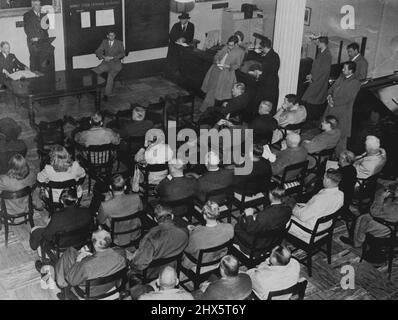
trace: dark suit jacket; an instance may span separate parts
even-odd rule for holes
[[[339,185],[339,189],[344,193],[344,205],[349,206],[354,195],[355,190],[355,186],[357,179],[357,173],[356,168],[352,165],[348,165],[350,166],[340,167],[338,171],[342,174],[342,179]]]
[[[30,244],[32,249],[36,250],[42,241],[51,242],[55,241],[55,236],[57,232],[68,231],[75,230],[90,224],[93,222],[93,217],[91,211],[87,208],[82,208],[68,207],[61,211],[56,213],[52,215],[50,222],[44,229],[36,229],[32,234],[30,238]]]
[[[154,126],[153,122],[149,120],[137,121],[130,120],[122,123],[119,129],[115,130],[120,134],[121,138],[134,137],[145,137],[146,134],[148,130],[152,129]]]
[[[184,33],[180,22],[176,22],[173,26],[170,32],[170,43],[174,45],[176,41],[182,37],[186,39],[186,43],[190,43],[193,41],[194,37],[195,28],[193,23],[189,22],[188,23],[187,27],[185,32]]]
[[[268,144],[271,142],[274,130],[278,128],[278,123],[276,119],[267,113],[266,115],[260,115],[255,118],[249,125],[249,129],[253,129],[254,138],[254,142],[264,144],[262,145]]]
[[[275,162],[271,164],[272,168],[272,171],[273,175],[279,175],[283,174],[285,167],[298,163],[302,162],[307,160],[307,153],[306,149],[301,146],[300,147],[294,148],[289,148],[285,150],[277,152],[276,155],[276,160]],[[288,179],[294,177],[287,177]]]
[[[280,66],[280,58],[278,54],[272,49],[263,57],[262,64],[262,74],[259,79],[258,85],[258,89],[256,102],[258,103],[264,100],[270,100],[273,104],[273,109],[276,110],[279,96],[279,76],[278,74]]]
[[[356,67],[355,77],[360,81],[362,81],[366,79],[367,78],[368,70],[368,62],[362,55],[358,55],[360,56],[354,61],[356,64],[357,69]]]
[[[40,14],[40,18],[35,14],[33,10],[29,10],[29,11],[25,13],[23,17],[24,25],[24,30],[27,36],[27,39],[29,43],[33,37],[34,38],[45,39],[49,37],[48,32],[47,30],[42,29],[41,25],[41,21],[45,15],[46,14]]]
[[[233,170],[225,169],[220,169],[217,171],[207,172],[200,177],[197,181],[197,188],[196,197],[203,203],[206,199],[206,194],[211,191],[222,189],[232,185],[234,175]]]
[[[124,46],[122,41],[118,40],[115,39],[113,44],[111,48],[109,45],[109,41],[110,40],[106,39],[102,41],[102,42],[98,49],[97,49],[95,53],[100,60],[101,60],[106,56],[110,56],[115,58],[111,62],[121,63],[121,61],[125,56],[125,51]]]
[[[218,110],[225,116],[229,114],[231,114],[231,118],[232,117],[237,113],[242,111],[246,109],[249,102],[249,97],[247,93],[243,93],[243,94],[237,97],[235,97],[228,101],[228,103],[226,107],[219,107]]]
[[[15,55],[11,53],[5,59],[4,54],[0,53],[0,73],[2,73],[4,69],[5,70],[11,74],[19,70],[23,70],[25,69],[25,65],[18,60]]]
[[[251,246],[256,236],[260,236],[269,231],[283,228],[290,220],[292,213],[292,209],[288,206],[282,204],[278,205],[271,205],[267,207],[262,211],[258,213],[256,219],[252,216],[242,216],[235,228],[235,237],[236,241],[240,246],[243,251]],[[256,244],[256,248],[261,249],[273,249],[267,247],[272,244],[274,237],[261,237]]]
[[[252,172],[248,175],[235,175],[233,185],[234,183],[234,190],[240,194],[244,193],[249,196],[257,194],[260,187],[263,187],[269,185],[272,174],[270,162],[262,157],[259,161],[253,162],[253,168]]]

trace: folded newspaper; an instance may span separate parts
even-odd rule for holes
[[[22,79],[20,78],[25,78],[27,79],[32,78],[39,77],[39,75],[29,70],[21,70],[9,75],[10,78],[15,81],[18,80]]]

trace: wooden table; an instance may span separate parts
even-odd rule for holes
[[[106,85],[106,80],[99,76],[90,69],[73,69],[75,70],[63,71],[57,71],[54,73],[43,75],[37,78],[23,79],[16,81],[9,79],[9,78],[5,80],[5,84],[15,97],[26,102],[29,114],[29,121],[32,128],[36,130],[34,103],[49,99],[71,96],[78,96],[89,93],[93,93],[95,97],[95,107],[98,112],[100,110],[101,100],[101,89]]]

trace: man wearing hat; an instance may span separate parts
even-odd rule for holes
[[[194,37],[195,28],[193,23],[189,22],[190,17],[188,13],[183,13],[178,17],[180,21],[174,24],[170,32],[169,41],[169,48],[167,57],[170,68],[174,70],[178,69],[179,53],[180,53],[178,45],[180,43],[185,43],[189,44],[193,41]]]

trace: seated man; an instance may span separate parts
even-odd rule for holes
[[[365,144],[366,148],[366,152],[357,158],[354,165],[357,171],[357,178],[362,179],[367,179],[381,172],[384,167],[386,163],[387,159],[386,151],[380,147],[380,141],[377,137],[373,136],[367,136]]]
[[[321,127],[323,132],[312,139],[303,141],[303,146],[308,152],[310,154],[318,153],[324,150],[332,149],[336,147],[340,139],[341,133],[338,127],[338,121],[336,117],[332,116],[327,116],[323,122],[322,121]]]
[[[223,257],[220,263],[220,272],[221,278],[211,283],[207,282],[201,283],[200,290],[194,297],[202,300],[244,300],[252,293],[252,285],[250,277],[247,274],[239,273],[239,262],[234,256],[228,255]]]
[[[367,232],[373,236],[379,238],[385,238],[389,237],[391,232],[388,227],[374,220],[374,218],[379,218],[394,223],[398,223],[398,185],[394,185],[388,189],[382,188],[378,189],[375,196],[375,200],[370,209],[370,214],[360,215],[355,222],[353,232],[353,237],[349,238],[342,236],[340,238],[342,242],[358,248],[362,246],[365,240]]]
[[[297,96],[293,94],[290,94],[285,97],[284,102],[281,108],[277,112],[274,117],[277,121],[280,127],[285,128],[291,125],[300,124],[306,121],[307,113],[306,108],[299,104],[299,100]],[[282,132],[279,130],[275,130],[273,136],[272,143],[275,143],[281,140],[283,136]],[[294,130],[294,132],[299,134],[301,130]]]
[[[5,174],[8,170],[8,163],[13,156],[17,154],[21,154],[22,156],[26,156],[27,150],[27,146],[25,142],[19,138],[22,131],[21,127],[14,119],[10,118],[4,118],[0,120],[0,174]]]
[[[271,179],[272,174],[271,169],[271,165],[268,160],[263,158],[264,147],[260,145],[254,145],[253,152],[253,167],[251,173],[246,175],[234,175],[234,179],[233,183],[234,187],[234,191],[240,194],[245,194],[250,196],[258,194],[259,182],[263,186],[269,186]]]
[[[184,252],[198,259],[200,250],[211,248],[224,244],[233,238],[234,234],[233,225],[225,223],[220,223],[216,220],[219,218],[219,207],[216,202],[209,201],[203,206],[202,212],[206,225],[204,226],[200,225],[196,227],[190,225],[189,245],[185,248]],[[206,254],[203,258],[203,263],[213,261],[225,255],[226,251],[221,251],[210,254]],[[182,263],[183,267],[187,269],[196,269],[196,265],[184,255]],[[209,266],[209,268],[215,268],[215,266]]]
[[[339,188],[344,194],[344,204],[346,208],[349,208],[354,195],[357,178],[357,173],[355,168],[353,165],[355,159],[355,155],[350,151],[344,151],[340,154],[338,164],[339,168],[338,170],[342,176],[342,179],[340,183]]]
[[[176,159],[169,162],[169,175],[164,179],[159,184],[156,189],[161,203],[168,204],[166,203],[182,200],[190,197],[195,194],[196,186],[196,180],[192,178],[186,177],[184,175],[184,165],[183,161],[179,159]],[[174,215],[179,216],[186,214],[187,210],[186,206],[181,206],[172,208]]]
[[[208,125],[212,127],[222,119],[231,120],[246,109],[248,104],[249,100],[248,94],[245,92],[247,87],[242,83],[236,83],[232,89],[232,97],[229,101],[225,102],[219,107],[208,108],[200,117],[199,123],[204,125]]]
[[[339,185],[341,181],[341,175],[337,170],[329,169],[325,174],[323,181],[324,189],[314,196],[305,204],[297,204],[293,210],[293,217],[291,219],[310,230],[314,230],[315,225],[318,219],[325,216],[328,216],[337,212],[344,204],[344,194],[339,189]],[[288,233],[307,242],[310,242],[311,235],[298,227],[295,224],[291,223]],[[330,224],[321,224],[317,231],[320,232],[330,227]]]
[[[93,223],[92,214],[88,208],[76,207],[78,200],[75,189],[66,189],[61,193],[60,200],[64,207],[62,211],[55,212],[51,217],[49,222],[46,227],[37,227],[32,229],[29,241],[32,250],[38,250],[38,254],[42,261],[36,261],[35,265],[37,270],[40,270],[44,262],[55,263],[56,259],[54,253],[52,252],[55,236],[59,232],[64,232],[76,230],[92,224]]]
[[[104,101],[107,101],[109,96],[112,94],[114,84],[114,80],[117,75],[122,69],[122,64],[121,60],[125,57],[125,51],[124,46],[122,41],[116,39],[116,33],[110,30],[107,35],[107,39],[103,40],[100,46],[95,53],[98,58],[102,61],[100,65],[93,69],[93,71],[100,75],[105,72],[109,73],[108,74],[107,82],[105,90]]]
[[[90,122],[91,128],[88,130],[80,132],[75,135],[75,141],[79,144],[86,147],[93,146],[112,144],[117,145],[120,143],[120,136],[112,130],[108,128],[104,128],[103,118],[101,114],[95,113],[91,118]]]
[[[200,200],[203,204],[206,200],[206,194],[212,191],[222,189],[227,187],[232,186],[234,174],[233,170],[228,169],[219,167],[220,161],[219,157],[216,153],[211,151],[206,155],[205,159],[205,163],[207,170],[207,172],[198,178],[197,181],[196,198]]]
[[[285,194],[284,190],[280,188],[276,188],[269,192],[270,205],[266,207],[261,211],[254,215],[254,209],[250,208],[246,210],[244,214],[235,226],[235,242],[243,253],[250,254],[250,248],[257,237],[259,237],[256,244],[256,249],[260,250],[262,249],[267,250],[272,243],[275,242],[275,238],[271,237],[264,237],[267,231],[283,229],[289,221],[293,212],[290,207],[282,203],[283,198]]]
[[[282,175],[286,167],[295,164],[302,162],[307,160],[307,153],[306,149],[300,146],[301,138],[299,134],[293,133],[289,133],[286,138],[287,149],[280,151],[275,151],[276,161],[271,164],[272,170],[272,174],[278,176]],[[294,177],[286,177],[289,179]]]
[[[111,222],[112,218],[119,218],[129,216],[142,210],[143,206],[142,202],[138,194],[125,194],[126,188],[126,182],[122,175],[118,174],[113,177],[111,183],[111,194],[108,194],[104,202],[100,206],[98,213],[97,220],[99,224],[106,225],[109,229],[111,226]],[[140,237],[140,229],[132,234],[117,235],[114,241],[116,245],[122,246],[130,243]],[[116,224],[115,229],[116,232],[121,232],[131,230],[141,226],[141,222],[139,218],[129,221]]]
[[[120,128],[118,128],[118,132],[121,138],[136,137],[144,137],[148,131],[154,127],[153,122],[149,120],[145,120],[146,114],[146,109],[140,106],[136,106],[132,112],[132,119],[129,121],[124,121],[120,124]]]
[[[14,54],[10,53],[10,45],[8,42],[4,41],[0,43],[0,82],[1,85],[3,79],[13,73],[22,70],[28,70],[29,68],[18,60]]]
[[[270,143],[272,139],[273,132],[277,129],[278,125],[277,121],[271,114],[273,107],[272,103],[268,101],[261,101],[258,111],[258,116],[253,119],[248,128],[253,130],[254,139],[254,143],[265,145]]]
[[[154,210],[155,217],[154,218],[158,225],[150,230],[141,241],[139,247],[132,256],[130,265],[133,273],[139,273],[148,267],[151,262],[158,259],[172,257],[182,253],[188,243],[188,231],[177,226],[173,220],[174,216],[170,208],[159,205]],[[153,270],[154,273],[158,273],[160,270]]]
[[[140,296],[137,300],[151,300],[155,301],[160,300],[194,300],[192,294],[188,292],[183,289],[177,289],[178,283],[179,285],[179,280],[176,272],[174,268],[167,266],[160,272],[159,277],[156,283],[158,287],[158,291],[150,292]]]
[[[248,270],[247,273],[250,277],[252,282],[253,290],[258,297],[262,300],[267,300],[270,292],[288,289],[295,285],[299,281],[300,269],[300,264],[296,259],[292,258],[291,252],[285,246],[278,246],[273,249],[269,258],[258,266],[256,268]],[[277,298],[280,300],[288,300],[291,298],[291,294]]]
[[[93,253],[89,252],[88,248],[84,247],[79,251],[72,247],[65,252],[57,263],[55,268],[56,272],[56,280],[58,287],[62,290],[60,295],[61,299],[70,295],[70,287],[79,286],[84,290],[85,281],[109,276],[114,274],[126,267],[125,251],[116,247],[111,249],[111,235],[106,231],[100,229],[92,234],[92,242],[94,249]],[[97,296],[108,292],[114,288],[115,284],[111,283],[105,285],[90,287],[90,295]]]

